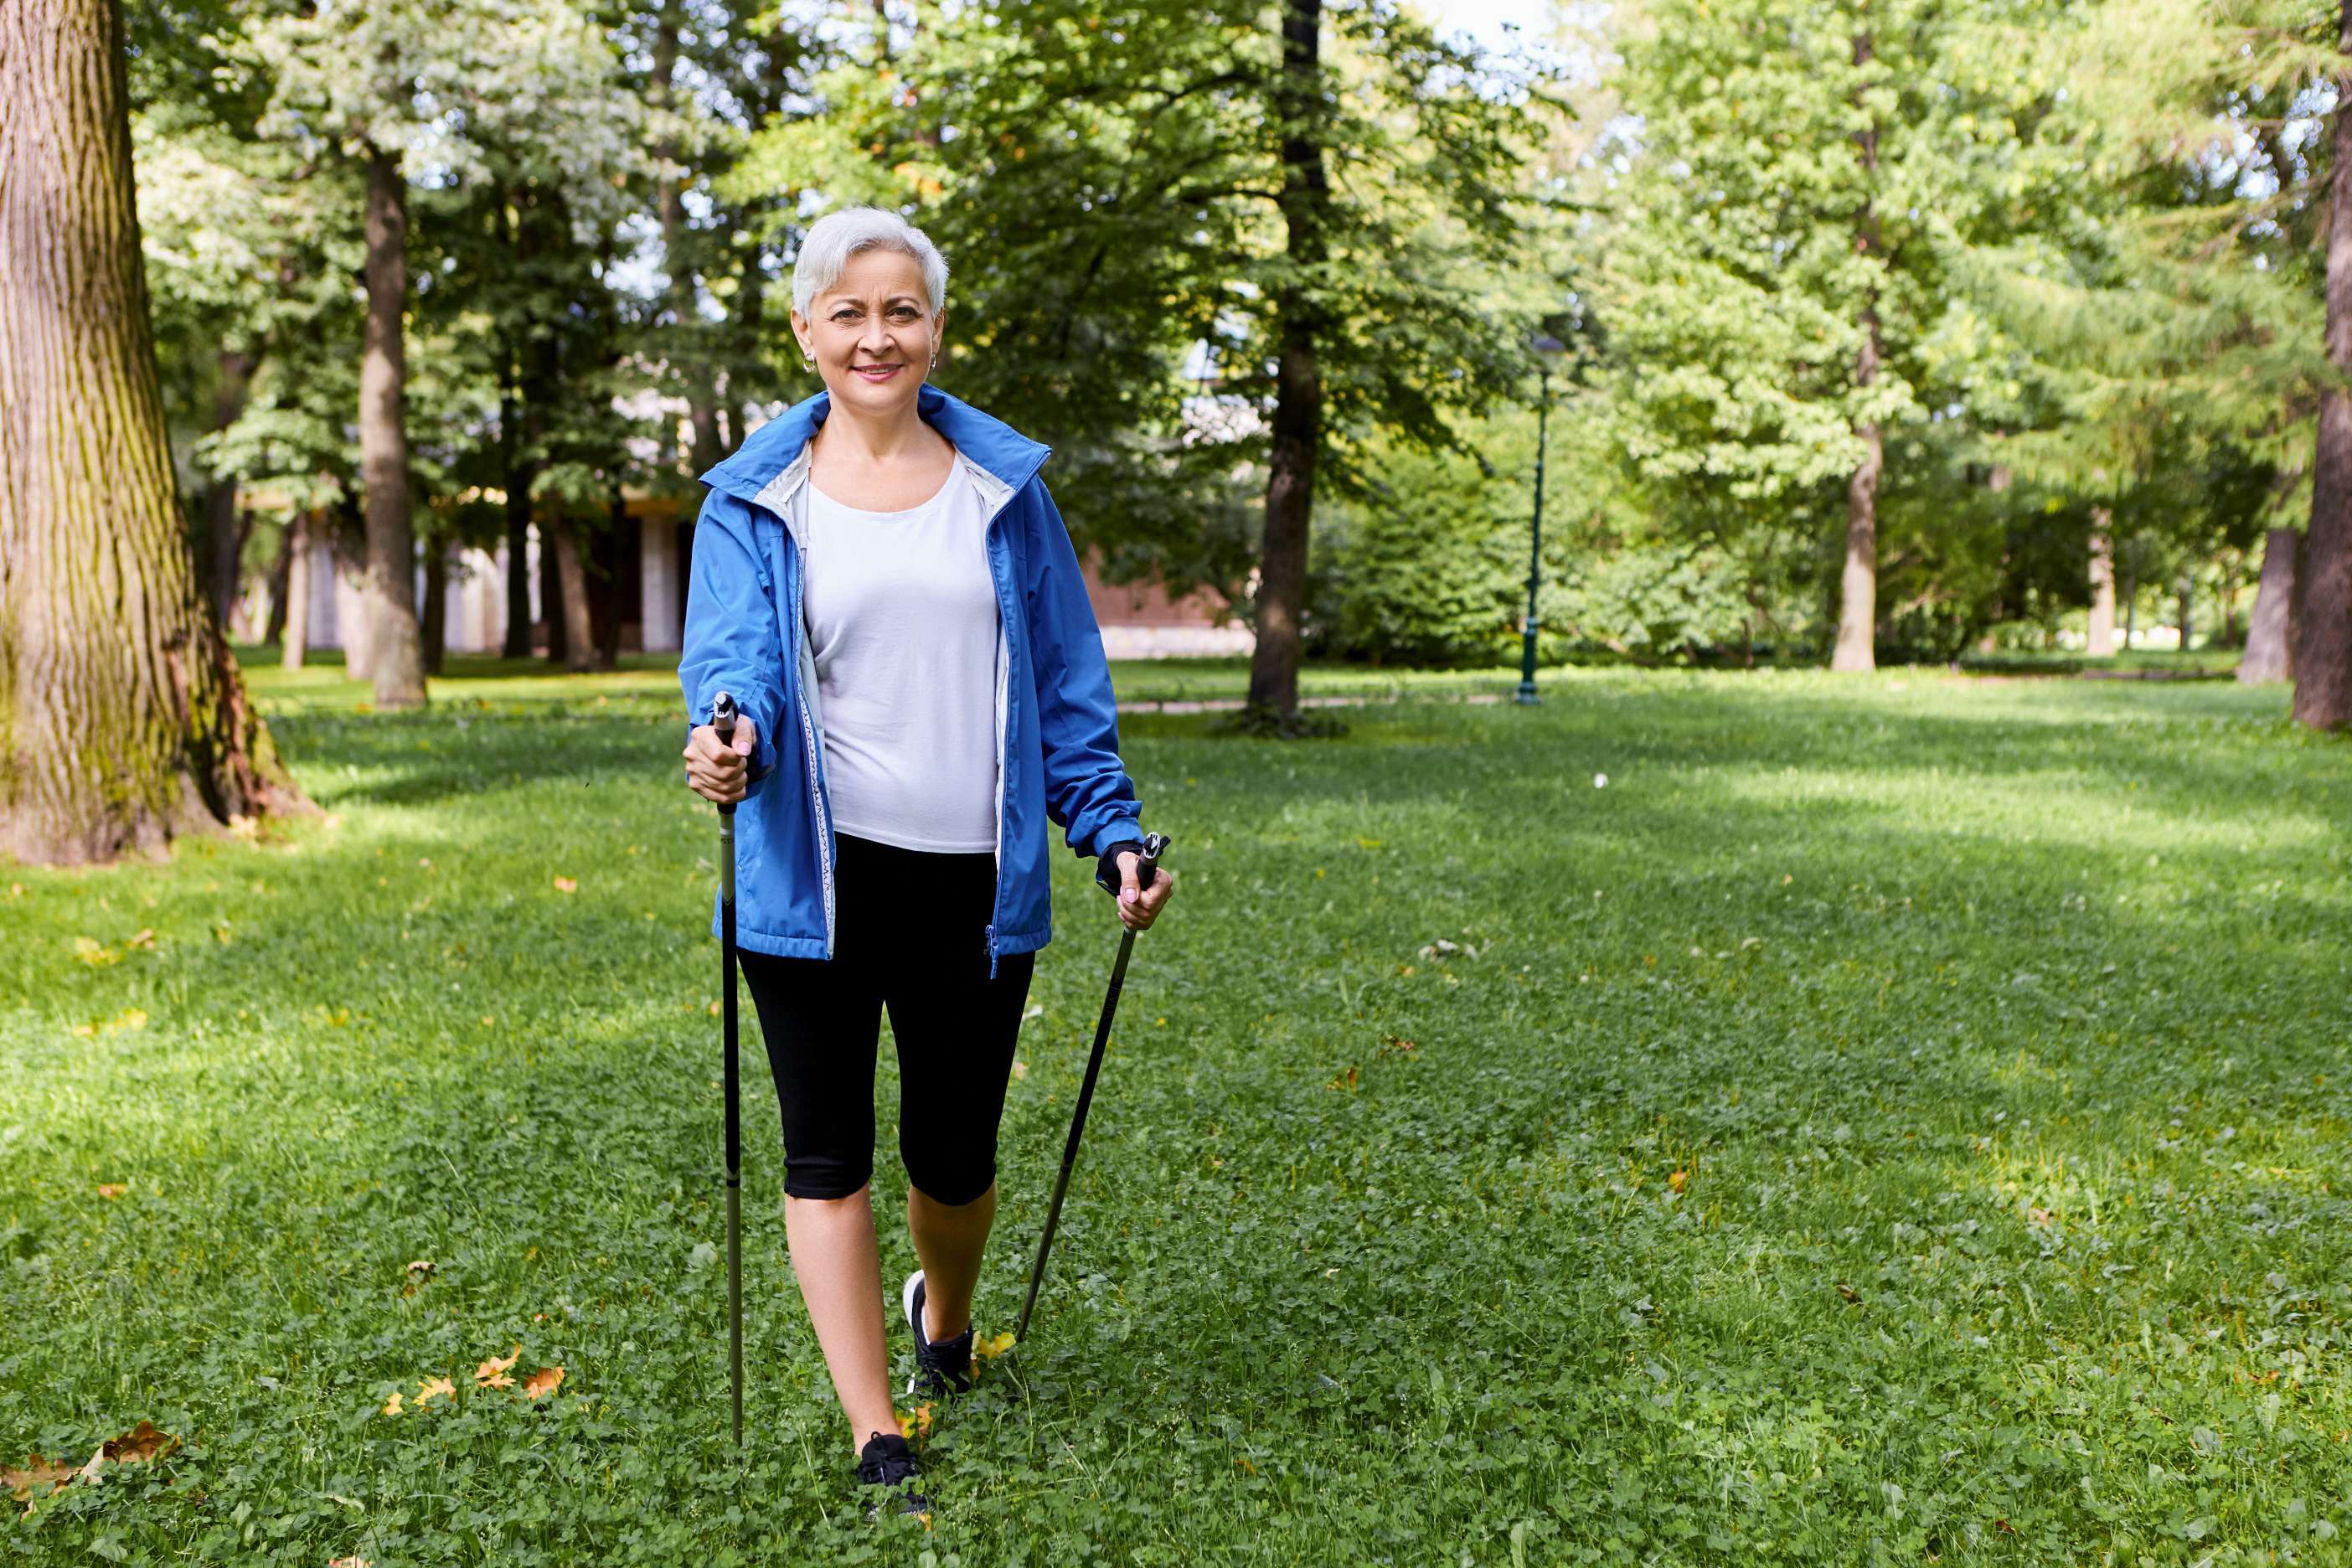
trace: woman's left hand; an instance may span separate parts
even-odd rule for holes
[[[1155,868],[1155,879],[1150,889],[1139,889],[1137,868],[1140,858],[1132,851],[1119,853],[1118,861],[1122,885],[1117,902],[1118,918],[1130,930],[1140,931],[1150,928],[1172,894],[1175,876],[1166,866]]]

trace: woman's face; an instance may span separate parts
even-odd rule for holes
[[[938,351],[945,312],[931,312],[919,266],[914,258],[895,248],[877,247],[853,255],[834,286],[812,298],[809,315],[793,312],[793,331],[834,399],[864,413],[887,416],[912,405]]]

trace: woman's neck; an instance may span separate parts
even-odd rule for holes
[[[941,438],[923,423],[913,402],[888,416],[878,417],[851,409],[836,399],[817,432],[816,444],[827,461],[859,468],[880,468],[914,455],[927,455],[935,450]]]

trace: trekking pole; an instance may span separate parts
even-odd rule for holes
[[[741,1446],[743,1394],[740,1246],[740,1154],[736,909],[735,804],[718,805],[720,846],[719,862],[721,896],[724,1140],[730,1351],[733,1441],[739,1449]],[[711,722],[719,743],[730,746],[740,710],[731,695],[722,690],[714,698]]]
[[[1024,1303],[1015,1332],[1015,1344],[1025,1342],[1027,1326],[1034,1307],[1102,1063],[1136,934],[1134,928],[1124,930],[1078,1098]],[[1157,862],[1171,842],[1164,834],[1147,835],[1136,871],[1139,889],[1149,889],[1155,881]]]

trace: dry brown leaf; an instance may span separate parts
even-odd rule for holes
[[[932,1429],[935,1405],[930,1402],[925,1402],[908,1413],[901,1415],[898,1419],[902,1436],[911,1441],[919,1436],[928,1437]]]
[[[455,1387],[452,1380],[446,1377],[420,1380],[419,1390],[415,1402],[417,1407],[422,1408],[434,1397],[442,1397],[454,1401]]]
[[[575,879],[557,875],[553,879],[553,884],[556,889],[566,894],[576,893],[579,885]]]
[[[32,1452],[23,1468],[0,1468],[0,1483],[6,1486],[12,1498],[18,1502],[30,1502],[36,1495],[45,1495],[70,1482],[77,1472],[69,1466],[53,1463],[37,1452]]]
[[[523,1384],[523,1392],[535,1401],[551,1395],[562,1383],[565,1374],[564,1368],[560,1367],[542,1367]]]
[[[142,928],[126,942],[125,950],[133,949],[152,950],[154,942],[154,933],[152,928]]]
[[[142,1420],[135,1426],[103,1444],[100,1451],[106,1459],[120,1463],[143,1462],[166,1456],[179,1447],[180,1438],[155,1427],[151,1421]]]
[[[383,1409],[383,1414],[395,1415],[403,1413],[404,1409],[403,1395],[396,1388],[391,1394]]]
[[[1670,1173],[1668,1180],[1668,1185],[1673,1192],[1679,1194],[1685,1191],[1689,1181],[1690,1173],[1687,1169],[1678,1169]]]
[[[331,1560],[327,1568],[373,1568],[369,1560],[353,1555]]]
[[[95,1190],[100,1197],[112,1199],[121,1196],[128,1191],[127,1184],[119,1183],[106,1183],[98,1184]]]
[[[412,1279],[420,1279],[433,1274],[438,1266],[432,1259],[416,1259],[406,1264],[406,1269]]]
[[[1417,1046],[1414,1041],[1393,1035],[1384,1037],[1384,1049],[1400,1054],[1410,1054],[1417,1051]]]

